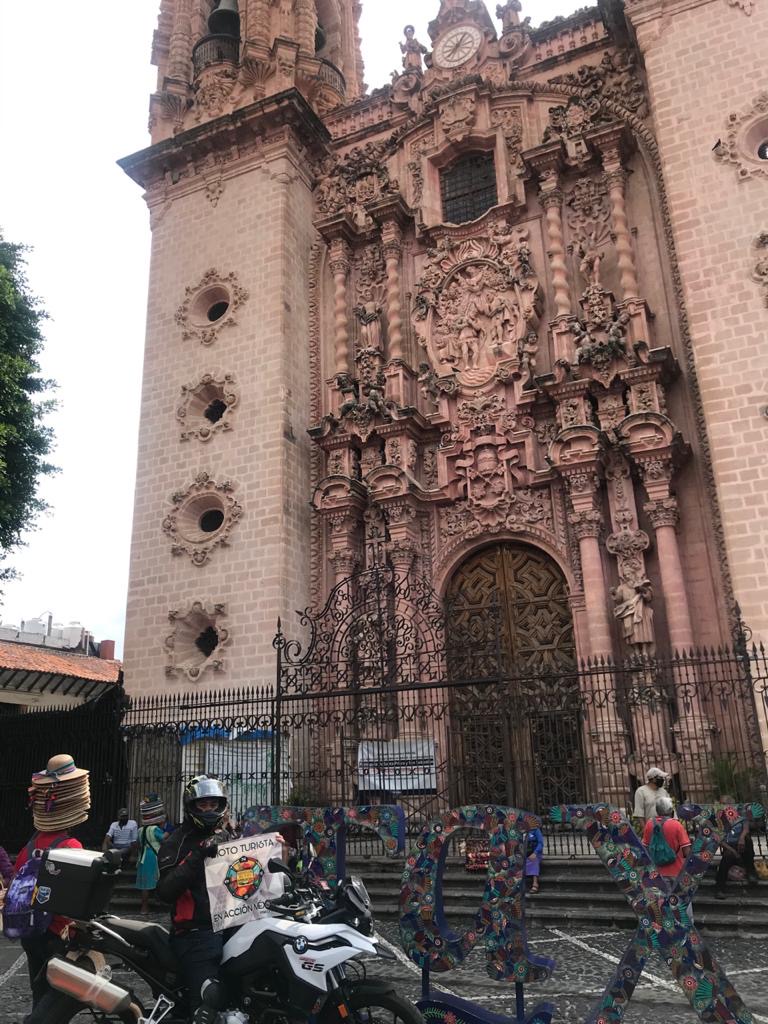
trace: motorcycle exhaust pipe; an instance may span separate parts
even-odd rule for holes
[[[47,968],[47,979],[51,987],[69,996],[90,1007],[109,1013],[119,1013],[127,1011],[131,1005],[131,997],[128,992],[104,978],[78,967],[70,962],[58,958],[54,958],[49,961]]]

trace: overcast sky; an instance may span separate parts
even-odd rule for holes
[[[52,316],[45,329],[47,343],[42,362],[43,374],[57,380],[59,409],[51,418],[58,442],[53,459],[62,472],[43,483],[41,493],[52,509],[10,561],[24,575],[5,587],[0,616],[10,624],[50,611],[58,622],[80,621],[98,638],[115,638],[121,651],[127,583],[150,238],[147,213],[139,189],[115,166],[116,159],[147,146],[148,98],[156,79],[148,58],[160,0],[112,1],[84,7],[56,0],[6,0],[0,3],[0,228],[6,239],[32,245],[28,269],[31,287]],[[368,87],[383,85],[400,60],[399,43],[405,22],[414,22],[419,39],[428,44],[426,25],[439,9],[438,0],[364,0],[361,25]],[[525,7],[534,24],[577,8],[577,1],[540,0]]]

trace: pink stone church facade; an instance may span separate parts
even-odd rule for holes
[[[763,76],[768,0],[611,0],[537,27],[510,0],[492,13],[481,0],[436,0],[428,38],[389,41],[399,70],[385,87],[365,91],[356,0],[163,0],[152,50],[159,81],[150,103],[151,146],[121,163],[146,194],[153,234],[143,401],[125,654],[126,683],[135,694],[272,683],[276,619],[298,633],[295,609],[322,607],[330,589],[379,555],[400,572],[427,576],[440,600],[469,595],[476,609],[500,599],[510,654],[523,665],[572,666],[577,659],[659,655],[730,641],[735,601],[758,638],[768,638],[768,483],[766,393],[768,302],[768,107]]]

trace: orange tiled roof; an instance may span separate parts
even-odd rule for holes
[[[0,640],[0,673],[17,672],[38,673],[48,675],[63,676],[103,683],[116,683],[122,666],[120,662],[24,644]]]

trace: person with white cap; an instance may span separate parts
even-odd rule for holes
[[[87,821],[91,804],[88,771],[76,767],[74,760],[68,753],[51,757],[45,770],[33,774],[29,790],[35,833],[18,856],[14,866],[14,877],[19,874],[30,859],[41,856],[42,851],[52,848],[82,848],[82,844],[69,833],[74,827]],[[34,1008],[48,989],[44,967],[50,957],[65,950],[65,944],[71,922],[65,918],[54,915],[47,930],[20,938],[27,960]],[[12,909],[13,888],[8,891],[6,910]]]
[[[669,796],[665,789],[668,778],[668,774],[658,767],[650,767],[645,776],[645,784],[637,789],[634,798],[634,818],[638,820],[643,827],[646,822],[654,820],[656,813],[656,802],[661,797]]]

